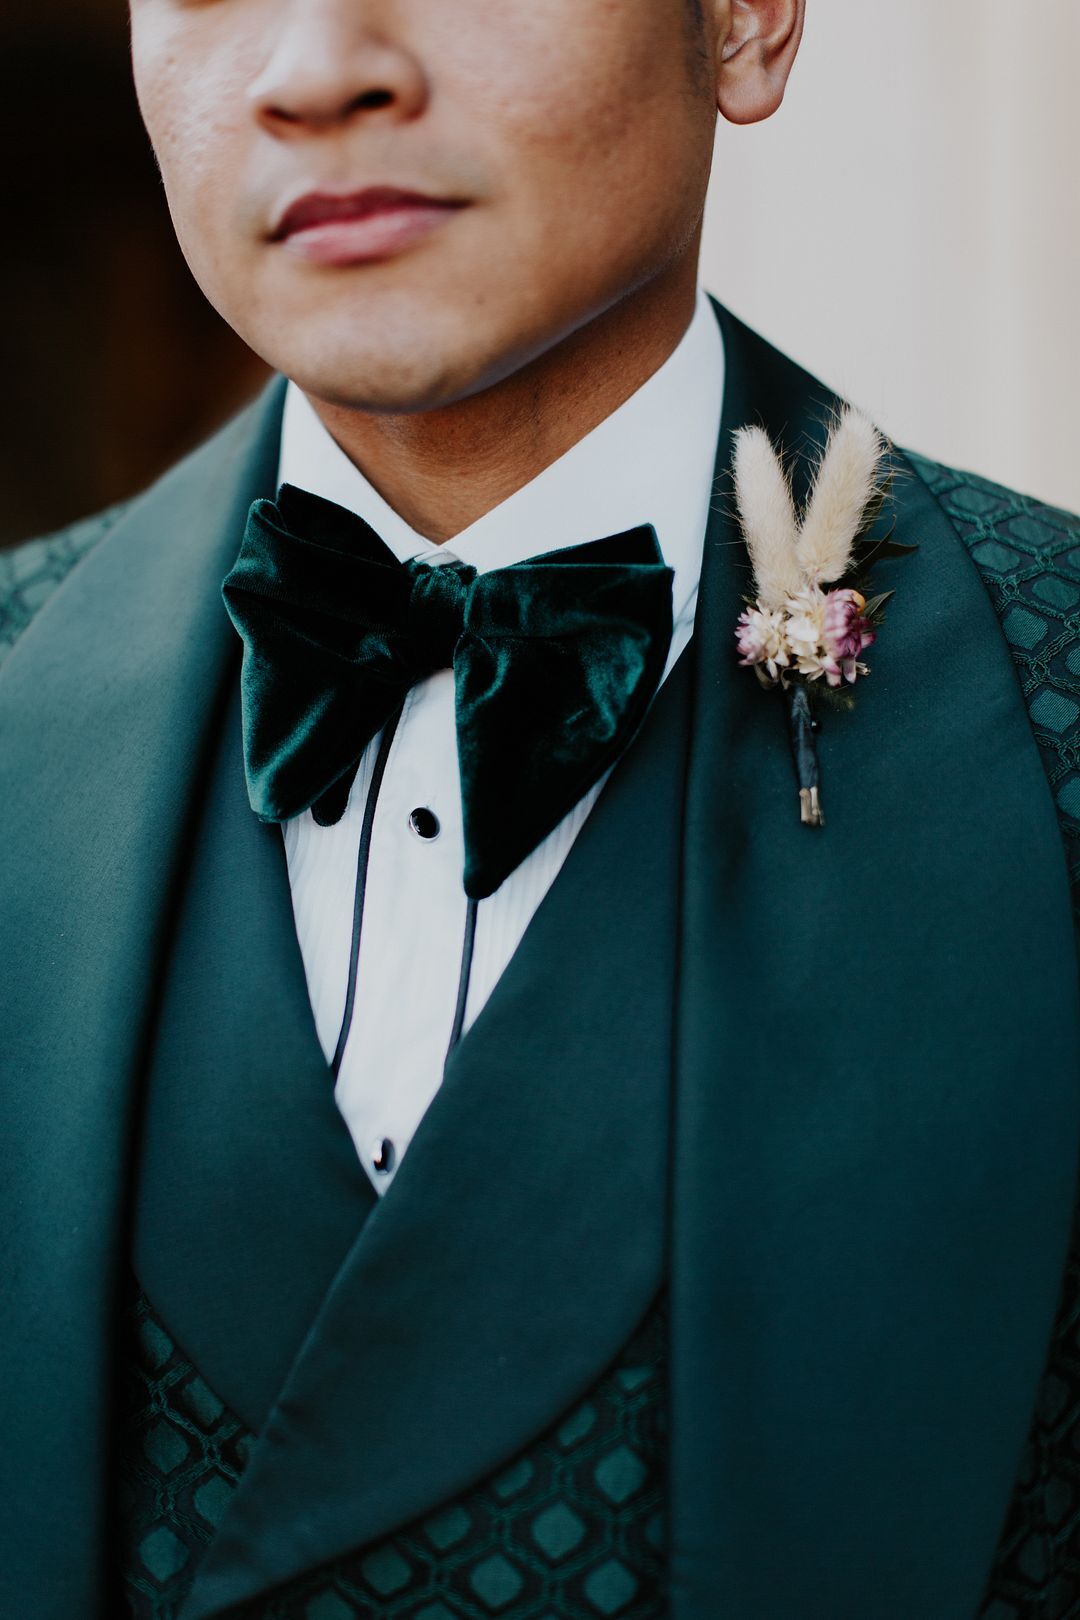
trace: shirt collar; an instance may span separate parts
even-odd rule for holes
[[[390,506],[337,445],[297,385],[287,385],[278,479],[329,499],[361,516],[402,562],[418,557],[431,563],[459,559],[482,572],[520,562],[532,556],[612,535],[647,523],[655,528],[665,562],[674,570],[673,605],[676,622],[692,614],[697,591],[722,407],[725,364],[720,328],[705,293],[699,291],[694,316],[682,339],[663,365],[617,409],[554,463],[441,547],[418,534]]]

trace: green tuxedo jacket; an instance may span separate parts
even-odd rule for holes
[[[1075,1199],[1080,1112],[1077,948],[1063,839],[1080,825],[1080,523],[897,451],[896,538],[920,549],[876,568],[877,588],[897,591],[854,712],[827,719],[819,739],[828,827],[801,827],[782,708],[736,661],[733,630],[749,583],[728,474],[733,429],[758,421],[791,450],[803,481],[836,402],[823,387],[720,309],[727,355],[726,396],[694,641],[617,769],[490,1001],[457,1050],[396,1182],[359,1230],[364,1178],[335,1107],[308,1006],[280,838],[247,811],[234,709],[239,646],[219,599],[251,499],[274,491],[282,386],[122,511],[8,558],[0,712],[4,815],[0,883],[0,1230],[5,1253],[0,1348],[0,1612],[33,1620],[102,1620],[116,1308],[137,1207],[140,1276],[209,1383],[260,1431],[251,1462],[183,1616],[206,1620],[455,1496],[554,1422],[613,1360],[663,1283],[670,1299],[669,1583],[672,1620],[970,1620],[981,1606],[1025,1453],[1049,1345],[1073,1337],[1069,1300],[1054,1337]],[[210,775],[232,748],[209,851],[200,844]],[[1037,1554],[1052,1559],[1073,1509],[1039,1528]],[[133,1163],[147,1107],[154,1113],[152,1162]]]

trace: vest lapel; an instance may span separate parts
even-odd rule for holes
[[[134,1251],[136,1273],[157,1311],[210,1386],[253,1432],[261,1428],[315,1313],[376,1198],[334,1100],[333,1080],[315,1031],[295,928],[281,831],[259,823],[250,810],[244,779],[237,640],[231,686],[169,960],[149,1071],[143,1131],[139,1145]]]
[[[878,589],[897,588],[854,712],[826,719],[820,738],[826,828],[801,827],[781,708],[733,657],[733,628],[749,583],[727,473],[733,428],[757,420],[801,458],[820,445],[832,396],[727,315],[722,318],[729,370],[715,522],[709,535],[698,615],[698,683],[687,806],[673,1235],[673,1457],[672,1608],[676,1620],[710,1620],[719,1606],[745,1620],[812,1612],[841,1620],[959,1620],[976,1612],[1025,1438],[1065,1260],[1078,1145],[1076,958],[1059,828],[1011,660],[978,574],[934,503],[901,461],[896,539],[920,545],[917,555],[878,566]]]
[[[69,577],[23,636],[0,672],[0,731],[5,777],[5,856],[0,884],[0,1035],[6,1084],[0,1088],[0,1137],[5,1145],[0,1192],[0,1229],[16,1263],[6,1272],[0,1407],[0,1488],[7,1546],[0,1570],[0,1610],[52,1620],[100,1612],[105,1529],[112,1307],[123,1249],[128,1133],[145,1029],[177,864],[203,751],[234,639],[218,595],[252,496],[272,489],[281,393],[273,388],[256,407],[139,501]]]
[[[549,1426],[597,1379],[622,1348],[654,1298],[663,1274],[674,953],[690,663],[684,656],[659,695],[640,736],[610,781],[494,993],[457,1050],[393,1184],[364,1224],[292,1369],[184,1609],[183,1620],[206,1620],[348,1550],[367,1544],[476,1483]]]

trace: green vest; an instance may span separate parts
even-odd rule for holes
[[[406,1614],[432,1620],[498,1616],[505,1620],[597,1620],[618,1614],[628,1620],[662,1620],[667,1613],[663,1581],[665,1424],[663,1306],[656,1304],[608,1373],[564,1417],[524,1452],[464,1495],[373,1546],[361,1548],[236,1611],[236,1620],[396,1620]],[[139,1620],[174,1620],[249,1458],[255,1438],[216,1396],[175,1344],[141,1292],[124,1317],[120,1449],[123,1612]]]

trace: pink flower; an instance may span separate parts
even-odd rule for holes
[[[773,681],[778,678],[780,668],[788,666],[791,661],[785,643],[785,614],[753,607],[742,612],[737,625],[737,642],[741,666],[764,665]]]
[[[858,662],[859,655],[876,640],[876,636],[863,612],[866,605],[865,599],[857,590],[845,589],[826,592],[822,631],[822,638],[828,684],[836,687],[842,679],[852,684],[859,674],[866,674],[866,668]]]

